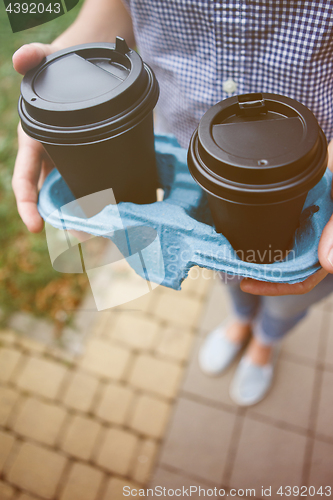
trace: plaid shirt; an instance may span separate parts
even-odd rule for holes
[[[183,148],[187,146],[192,133],[206,110],[217,102],[234,94],[253,92],[271,92],[285,95],[300,101],[312,110],[329,140],[333,139],[333,0],[275,0],[126,0],[132,16],[136,39],[141,56],[153,69],[159,81],[161,90],[159,106]]]

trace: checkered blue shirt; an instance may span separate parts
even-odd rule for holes
[[[206,110],[217,102],[234,94],[253,92],[271,92],[285,95],[300,101],[312,110],[329,140],[333,139],[333,0],[275,0],[125,0],[131,12],[137,44],[142,57],[153,69],[159,81],[161,90],[159,106],[183,148],[187,146],[192,133]]]

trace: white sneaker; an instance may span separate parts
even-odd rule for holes
[[[257,403],[264,399],[272,385],[276,361],[278,356],[279,348],[277,347],[273,350],[272,361],[265,365],[258,365],[252,362],[249,356],[245,354],[242,358],[234,375],[230,388],[230,397],[235,403],[241,406],[249,406]]]
[[[200,349],[198,358],[200,369],[207,375],[213,376],[221,374],[233,361],[243,346],[245,342],[236,343],[227,338],[226,333],[227,328],[232,324],[232,320],[228,319],[216,328],[216,329],[209,333]]]

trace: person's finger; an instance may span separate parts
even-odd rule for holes
[[[307,293],[313,289],[319,282],[323,280],[328,273],[325,269],[321,269],[302,282],[293,284],[281,283],[275,283],[260,281],[249,278],[244,278],[241,282],[240,286],[242,291],[255,295],[270,296],[293,295],[299,295]]]
[[[18,211],[23,221],[26,225],[29,231],[34,232],[40,232],[43,228],[43,221],[37,209],[38,190],[37,187],[41,169],[41,164],[44,153],[41,144],[27,136],[19,126],[18,132],[19,140],[19,148],[15,164],[12,185],[17,202]]]
[[[25,75],[27,71],[36,66],[47,56],[51,54],[58,49],[53,45],[49,45],[40,43],[32,43],[24,45],[17,50],[14,54],[12,58],[14,68],[19,74]]]

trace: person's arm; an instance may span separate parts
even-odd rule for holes
[[[321,236],[318,248],[318,258],[322,268],[318,271],[302,282],[293,284],[277,283],[264,282],[246,278],[241,281],[241,289],[245,292],[257,295],[271,296],[286,295],[296,295],[308,293],[310,291],[321,281],[326,277],[328,273],[333,273],[333,214],[326,225]],[[328,149],[329,156],[328,167],[333,173],[333,139],[329,144]],[[332,186],[331,196],[333,200],[333,181]]]
[[[16,71],[24,75],[27,71],[40,63],[44,57],[60,49],[83,43],[96,42],[114,42],[117,35],[125,39],[129,47],[134,47],[135,43],[131,18],[129,13],[121,0],[86,0],[76,20],[68,29],[49,45],[38,43],[34,43],[22,46],[13,56],[13,65]],[[41,186],[46,176],[53,167],[52,163],[41,144],[27,136],[19,124],[18,131],[19,147],[15,165],[12,183],[17,202],[18,212],[30,232],[40,232],[43,228],[43,221],[37,210],[38,190]]]

